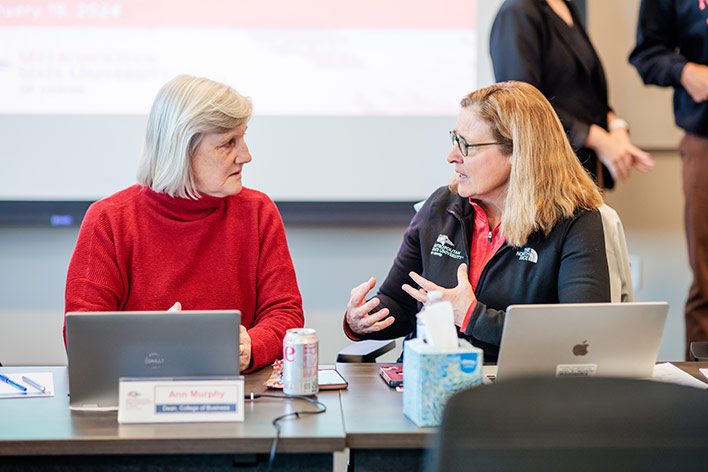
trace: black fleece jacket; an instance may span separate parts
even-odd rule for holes
[[[523,247],[511,247],[505,242],[487,264],[481,274],[476,291],[478,302],[467,326],[457,334],[484,350],[485,360],[494,361],[497,357],[507,306],[514,304],[610,302],[610,284],[602,221],[599,211],[579,211],[572,217],[559,221],[547,236],[540,232],[533,233]],[[407,274],[412,270],[442,287],[450,288],[457,285],[456,270],[461,263],[469,264],[474,209],[467,199],[454,194],[446,187],[441,187],[432,194],[411,221],[392,267],[376,295],[381,301],[379,308],[388,308],[395,321],[391,326],[379,332],[363,335],[359,339],[389,339],[415,335],[416,315],[421,305],[400,288],[405,283],[417,286]]]

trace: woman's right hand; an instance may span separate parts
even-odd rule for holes
[[[389,313],[388,308],[384,308],[372,313],[370,312],[380,304],[380,300],[375,297],[366,302],[366,296],[371,289],[375,286],[376,281],[373,277],[351,290],[351,295],[347,307],[345,318],[347,323],[353,332],[357,334],[365,334],[379,331],[391,325],[395,320]]]

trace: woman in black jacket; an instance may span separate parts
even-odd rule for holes
[[[654,164],[650,155],[633,145],[629,138],[627,123],[615,115],[608,103],[608,91],[602,64],[580,20],[574,4],[564,0],[507,0],[501,7],[492,26],[490,41],[490,52],[497,81],[517,80],[527,82],[538,88],[551,103],[559,116],[580,161],[601,187],[610,189],[614,187],[615,180],[626,181],[633,167],[646,173]]]
[[[447,159],[455,167],[455,181],[448,187],[442,187],[431,195],[411,222],[392,267],[376,296],[367,301],[366,295],[375,285],[374,277],[352,290],[345,317],[344,330],[351,339],[390,339],[414,334],[416,314],[430,291],[442,291],[443,299],[451,302],[459,336],[484,349],[486,361],[497,357],[506,308],[512,304],[593,302],[611,302],[611,278],[605,242],[605,230],[599,208],[603,203],[599,190],[574,155],[558,117],[545,97],[533,86],[520,82],[504,82],[473,92],[463,99],[455,127],[451,134],[453,145]]]

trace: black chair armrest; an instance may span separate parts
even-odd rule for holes
[[[395,340],[366,340],[353,343],[338,352],[337,362],[342,363],[374,363],[378,357],[394,349],[396,345]]]

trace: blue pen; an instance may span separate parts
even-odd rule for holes
[[[15,382],[11,379],[4,375],[0,374],[0,380],[18,389],[24,393],[28,392],[27,391],[27,388]]]

